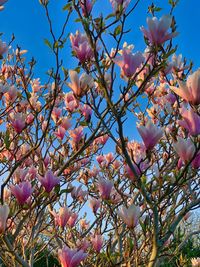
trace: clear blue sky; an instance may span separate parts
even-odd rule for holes
[[[53,63],[49,49],[44,44],[43,40],[48,37],[48,26],[44,15],[44,11],[40,5],[38,0],[8,0],[5,6],[5,10],[0,13],[1,22],[0,31],[4,33],[2,40],[8,41],[10,38],[12,33],[14,33],[16,37],[16,43],[23,49],[27,49],[29,52],[27,56],[29,60],[33,55],[38,62],[37,74],[42,76]],[[200,25],[200,0],[180,0],[180,2],[175,13],[177,21],[179,36],[175,39],[179,46],[178,53],[182,53],[185,57],[194,61],[196,70],[200,65],[200,51],[199,45],[200,37],[199,33]],[[128,26],[132,27],[132,32],[128,35],[126,40],[131,43],[134,43],[136,50],[143,50],[144,46],[142,35],[139,29],[139,26],[146,25],[146,7],[153,2],[150,0],[141,0],[139,5],[134,14],[128,22]],[[53,17],[56,30],[59,30],[65,17],[66,13],[61,11],[63,5],[68,2],[65,0],[50,0],[52,9],[50,10]],[[101,12],[107,12],[111,11],[111,6],[109,0],[98,0],[97,3],[98,8],[96,12],[96,15]],[[160,7],[164,7],[164,10],[159,14],[165,14],[169,11],[168,4],[167,6],[168,0],[156,1]],[[70,26],[69,31],[74,32],[77,26],[75,23],[71,23]],[[68,53],[68,56],[66,52],[65,65],[67,66],[71,60]],[[136,1],[132,0],[132,4]],[[102,11],[102,3],[104,8]]]

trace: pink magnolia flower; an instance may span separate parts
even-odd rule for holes
[[[70,35],[70,39],[72,46],[72,48],[80,62],[83,63],[93,58],[93,51],[89,43],[89,41],[86,35],[84,34],[82,34],[78,31],[77,30],[75,35],[71,34]]]
[[[174,148],[177,153],[183,162],[186,162],[191,160],[194,155],[195,151],[195,147],[191,139],[184,139],[180,137],[178,137],[176,143],[174,143]]]
[[[89,206],[92,210],[95,215],[96,213],[99,208],[101,204],[101,201],[99,199],[91,198],[89,201]]]
[[[67,117],[63,117],[61,120],[61,126],[66,130],[68,130],[71,126],[71,122]]]
[[[80,110],[82,114],[85,118],[87,122],[91,120],[90,119],[92,114],[92,110],[89,105],[85,104],[83,105],[85,106],[82,106],[81,105]]]
[[[55,221],[55,224],[63,228],[64,228],[68,221],[71,215],[71,211],[66,207],[62,207],[59,209],[59,213],[54,212],[56,211],[51,211],[51,213],[54,217]]]
[[[81,185],[77,187],[74,187],[72,191],[71,190],[71,194],[72,198],[82,201],[84,201],[85,196],[87,195],[87,191],[82,190],[82,185]]]
[[[8,91],[4,94],[6,101],[7,104],[11,103],[9,102],[14,102],[17,97],[17,90],[15,86],[14,85],[10,87]]]
[[[69,221],[68,219],[67,224],[71,227],[73,227],[75,224],[78,218],[78,214],[76,213],[72,213],[70,216]]]
[[[191,259],[192,267],[199,267],[200,265],[200,257],[198,258],[193,258]]]
[[[113,181],[104,179],[105,178],[99,178],[98,181],[97,186],[100,194],[103,200],[104,199],[108,199],[110,198],[110,194],[113,187]]]
[[[124,47],[124,49],[120,52],[122,56],[118,56],[114,59],[113,60],[121,69],[121,75],[124,77],[130,78],[134,75],[136,71],[144,61],[144,55],[143,57],[142,53],[138,52],[134,54],[132,52],[130,48]]]
[[[0,234],[4,232],[6,228],[6,224],[10,209],[9,208],[7,204],[3,204],[5,205],[0,206]]]
[[[33,189],[30,182],[28,181],[24,181],[16,185],[12,185],[11,184],[10,189],[12,193],[16,198],[19,204],[22,205],[26,202],[33,192]]]
[[[8,48],[6,43],[1,41],[0,39],[0,55],[2,58],[2,55],[8,51]],[[0,4],[0,6],[1,6],[1,5]]]
[[[16,114],[12,113],[11,115],[10,113],[11,120],[11,124],[15,130],[18,134],[22,132],[26,125],[25,120],[23,114],[17,113]]]
[[[179,87],[171,86],[170,88],[178,95],[188,102],[189,102],[194,105],[196,105],[200,104],[200,69],[199,69],[192,74],[188,76],[187,81],[186,83],[181,81],[178,81]]]
[[[200,166],[200,151],[195,157],[193,161],[192,162],[192,166],[194,169],[198,169]]]
[[[82,139],[84,134],[83,132],[83,128],[84,127],[80,126],[78,127],[73,130],[69,130],[69,134],[72,139],[73,143],[78,144],[81,140]]]
[[[164,43],[166,41],[173,38],[173,37],[177,36],[177,33],[168,33],[168,29],[169,29],[172,23],[172,17],[164,15],[158,21],[158,18],[157,17],[149,18],[149,17],[147,18],[148,30],[143,27],[141,27],[141,30],[146,38],[147,38],[152,45],[160,45]]]
[[[64,129],[61,125],[60,128],[59,126],[57,130],[54,134],[60,139],[63,140],[63,139],[65,135],[65,131],[66,133],[65,127]]]
[[[83,250],[71,249],[68,247],[66,246],[61,249],[58,250],[58,257],[61,263],[61,266],[64,267],[77,267],[80,263],[82,261],[86,258],[87,255]]]
[[[33,123],[35,117],[33,117],[35,116],[31,113],[27,115],[26,119],[26,123],[29,124]]]
[[[44,187],[46,191],[46,192],[50,193],[55,186],[59,184],[59,178],[55,176],[54,175],[52,171],[50,170],[48,170],[45,174],[45,176],[43,177],[39,177],[39,179],[41,183]]]
[[[163,135],[163,131],[160,129],[150,121],[149,120],[146,124],[146,126],[141,126],[137,127],[138,130],[142,138],[144,143],[147,150],[149,149],[153,149],[154,147],[158,142],[162,136]]]
[[[198,114],[194,112],[192,108],[191,108],[188,110],[184,108],[183,107],[180,111],[180,113],[183,118],[184,119],[178,122],[178,123],[187,130],[191,135],[196,136],[196,135],[200,134],[200,116]]]
[[[115,11],[117,11],[121,9],[122,7],[123,12],[125,11],[131,0],[110,0],[112,7],[114,10]]]
[[[127,226],[131,228],[135,227],[138,223],[139,218],[140,214],[140,209],[139,207],[132,204],[132,205],[128,207],[130,208],[123,207],[117,212],[120,217]]]
[[[94,236],[89,239],[91,240],[94,250],[98,253],[99,253],[103,245],[103,236],[99,234],[95,234]]]
[[[70,112],[72,112],[78,108],[79,104],[77,100],[72,92],[68,92],[70,93],[65,94],[64,101],[65,101],[66,109]]]
[[[30,82],[32,89],[33,92],[35,93],[39,91],[42,87],[40,83],[40,78],[36,78],[38,79],[34,79],[31,81]]]
[[[91,1],[92,0],[80,0],[80,4],[83,14],[83,16],[88,17],[86,16],[90,15],[93,5]]]
[[[56,123],[60,117],[62,113],[62,109],[55,107],[54,106],[53,112],[52,110],[51,116],[54,122]]]
[[[73,70],[69,70],[69,74],[71,81],[71,83],[68,83],[68,85],[72,90],[75,96],[80,97],[81,97],[93,86],[93,82],[92,77],[84,73],[79,77],[78,76],[77,72]]]

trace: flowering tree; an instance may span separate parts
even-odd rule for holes
[[[44,9],[52,38],[44,41],[55,57],[55,65],[48,73],[46,82],[41,82],[39,78],[34,76],[35,61],[26,62],[24,55],[27,51],[18,48],[13,52],[10,45],[0,42],[0,51],[2,62],[0,73],[0,116],[1,120],[0,149],[1,172],[0,241],[0,259],[5,266],[36,266],[42,257],[48,259],[42,266],[59,266],[66,267],[87,266],[164,266],[180,250],[174,244],[176,230],[182,221],[187,219],[189,212],[199,207],[200,127],[200,70],[192,71],[191,66],[181,55],[176,55],[173,40],[177,35],[175,19],[172,14],[177,2],[169,0],[170,14],[157,18],[154,13],[160,9],[152,4],[149,8],[150,14],[145,25],[141,29],[146,47],[145,51],[133,52],[133,45],[123,42],[127,32],[126,20],[133,15],[140,1],[120,0],[110,0],[113,11],[105,16],[95,16],[96,1],[84,0],[68,0],[63,9],[67,15],[59,34],[54,32],[51,16],[51,0],[40,0],[41,7]],[[78,63],[75,69],[67,69],[62,53],[67,46],[68,36],[73,59]],[[68,26],[71,16],[76,16],[76,22],[81,24],[81,28],[72,34]],[[129,128],[140,135],[140,141],[131,139]],[[111,49],[107,43],[107,38],[116,45]],[[2,10],[5,0],[0,3]],[[199,234],[198,229],[192,234]]]

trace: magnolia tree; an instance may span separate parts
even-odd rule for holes
[[[0,46],[1,63],[0,76],[0,116],[1,120],[0,145],[1,179],[0,204],[0,258],[3,266],[60,266],[65,267],[88,266],[166,266],[181,248],[174,242],[176,230],[200,204],[199,193],[200,141],[200,70],[191,70],[192,66],[180,55],[175,55],[176,49],[172,40],[177,36],[175,19],[172,14],[177,1],[169,1],[170,14],[162,15],[156,12],[160,9],[153,4],[149,8],[149,16],[140,29],[141,37],[146,47],[144,51],[134,52],[133,43],[124,42],[128,30],[126,22],[134,13],[140,1],[122,0],[109,0],[113,13],[96,15],[98,1],[84,0],[73,0],[63,1],[63,9],[66,18],[59,32],[55,32],[51,16],[51,0],[40,0],[37,8],[43,8],[50,29],[51,39],[45,41],[55,59],[55,64],[48,73],[44,82],[34,75],[35,59],[27,63],[24,56],[27,51],[1,41]],[[63,56],[67,48],[71,50],[71,58],[78,65],[73,69],[69,69],[67,65],[70,59]],[[71,16],[76,19],[78,31],[70,32]],[[198,259],[194,259],[193,266],[198,266]],[[114,45],[113,49],[107,43],[107,39]],[[0,0],[2,11],[5,0]],[[200,229],[196,229],[192,234],[198,234]],[[137,138],[132,139],[137,130]],[[41,258],[46,260],[41,264]]]

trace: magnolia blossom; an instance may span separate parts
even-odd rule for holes
[[[80,5],[84,16],[87,17],[91,12],[93,5],[91,0],[80,0]]]
[[[11,120],[11,124],[15,130],[18,134],[21,133],[23,129],[24,129],[26,125],[24,115],[20,113],[15,113],[17,114],[12,113],[11,115],[10,113]]]
[[[128,207],[130,208],[123,207],[117,212],[120,217],[124,222],[127,226],[131,228],[136,226],[137,225],[140,214],[140,209],[139,207],[132,204],[132,205]]]
[[[7,204],[3,204],[5,205],[0,206],[0,234],[4,232],[6,228],[6,222],[9,214],[9,210],[10,210]]]
[[[73,143],[78,144],[81,140],[84,134],[83,132],[83,128],[84,127],[80,126],[78,127],[73,130],[69,130],[69,134],[72,139]]]
[[[103,200],[104,199],[108,199],[110,198],[110,194],[113,187],[113,181],[104,179],[105,178],[99,178],[98,181],[97,186],[100,194]]]
[[[2,55],[8,51],[8,48],[6,43],[1,41],[0,39],[0,55],[2,58]]]
[[[200,265],[200,258],[193,258],[191,259],[192,267],[199,267]]]
[[[59,126],[57,130],[54,134],[60,139],[63,140],[63,139],[65,135],[65,134],[66,131],[64,127],[60,126],[60,128]]]
[[[91,240],[94,250],[98,253],[99,253],[103,245],[103,236],[99,234],[95,234],[94,236],[89,239]]]
[[[148,30],[143,27],[141,27],[141,30],[146,38],[147,38],[152,45],[160,45],[164,43],[166,41],[173,38],[173,37],[177,36],[177,33],[168,33],[168,29],[169,29],[172,23],[172,17],[164,15],[158,21],[158,18],[156,17],[151,18],[149,17],[147,18]]]
[[[64,267],[77,267],[80,263],[82,261],[86,258],[87,255],[83,250],[71,249],[68,247],[66,246],[61,249],[58,250],[58,257],[61,263],[61,266]]]
[[[10,189],[12,193],[16,198],[19,204],[22,205],[24,204],[31,195],[33,191],[33,189],[30,182],[28,181],[24,181],[16,185],[12,185],[11,184]]]
[[[93,51],[89,43],[89,41],[86,35],[84,34],[82,34],[78,31],[77,30],[75,35],[71,34],[70,35],[70,39],[72,46],[72,48],[80,62],[83,63],[86,61],[90,60],[93,56]]]
[[[50,170],[48,170],[45,174],[45,176],[43,177],[39,177],[39,179],[41,183],[44,187],[46,192],[50,193],[55,186],[59,184],[59,178],[55,176],[54,175],[52,171]]]
[[[195,147],[191,139],[184,139],[180,137],[178,137],[176,143],[174,143],[174,148],[177,153],[183,162],[186,162],[191,160],[194,155],[195,151]]]
[[[66,107],[66,109],[70,112],[72,112],[78,108],[79,104],[78,100],[77,100],[72,92],[68,92],[70,93],[66,93],[64,99]]]
[[[70,217],[67,222],[67,224],[71,227],[73,227],[75,224],[78,218],[78,214],[76,213],[72,213],[70,216]]]
[[[81,106],[80,109],[80,110],[82,114],[85,118],[87,122],[90,121],[91,116],[92,114],[92,110],[90,106],[86,104],[83,105],[85,106]]]
[[[73,70],[69,70],[69,74],[71,81],[71,83],[68,83],[68,85],[72,90],[75,96],[80,97],[82,97],[93,85],[93,78],[85,73],[83,73],[79,78],[77,72]]]
[[[117,11],[121,9],[123,12],[125,11],[131,0],[110,0],[112,6],[115,12],[116,11]]]
[[[63,228],[67,223],[71,215],[71,211],[66,207],[62,207],[58,210],[60,211],[57,213],[55,211],[51,211],[51,213],[54,217],[55,221],[55,224],[58,225]]]
[[[199,69],[192,74],[188,76],[186,83],[181,81],[178,81],[179,87],[171,86],[170,88],[178,95],[188,102],[189,102],[194,105],[196,105],[200,104],[200,69]]]
[[[153,149],[154,147],[158,142],[162,136],[163,135],[163,131],[160,129],[150,121],[149,120],[146,124],[146,126],[141,126],[137,127],[140,134],[142,138],[144,143],[147,150],[149,149]]]
[[[141,52],[136,52],[138,53],[133,54],[130,48],[124,47],[124,49],[120,51],[121,56],[118,56],[114,59],[113,60],[121,69],[121,75],[124,77],[131,78],[135,73],[137,69],[144,61],[144,57]]]
[[[184,108],[183,107],[180,111],[180,113],[183,118],[183,120],[179,121],[179,124],[187,130],[191,135],[195,136],[199,134],[200,134],[200,116],[196,113],[194,112],[192,108],[191,108],[188,110]]]
[[[92,210],[95,215],[96,213],[99,208],[101,204],[101,201],[99,199],[91,198],[89,201],[89,206]]]

